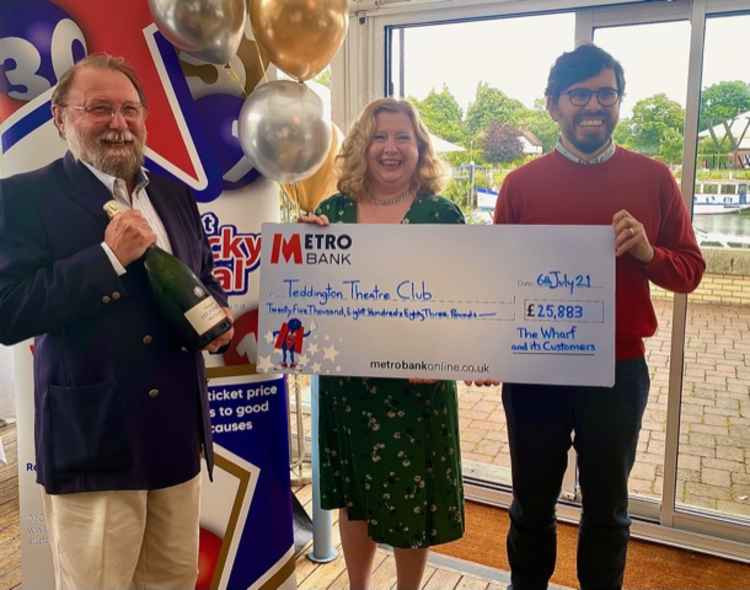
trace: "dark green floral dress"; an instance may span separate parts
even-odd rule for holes
[[[422,548],[459,539],[464,533],[463,497],[456,390],[455,382],[442,381],[435,384],[412,384],[402,379],[339,377],[320,377],[320,429],[321,507],[328,509],[347,507],[350,519],[368,521],[368,534],[373,540],[402,548]],[[420,193],[401,223],[464,223],[463,215],[457,207],[445,198]],[[356,201],[339,193],[322,203],[315,213],[327,215],[331,223],[357,223]]]

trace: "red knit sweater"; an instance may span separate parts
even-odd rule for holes
[[[616,359],[625,359],[644,355],[643,338],[653,335],[658,325],[650,298],[649,281],[674,292],[690,292],[699,284],[705,265],[691,226],[691,222],[676,182],[666,166],[634,152],[619,147],[610,159],[600,164],[588,165],[574,163],[556,151],[534,160],[509,174],[501,188],[495,214],[495,223],[583,225],[587,224],[610,225],[617,210],[626,209],[644,225],[649,240],[655,251],[654,259],[646,266],[626,253],[616,260]],[[587,248],[586,243],[582,239],[581,248]]]

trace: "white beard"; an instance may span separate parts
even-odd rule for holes
[[[88,140],[82,137],[74,126],[68,124],[65,136],[69,149],[76,159],[86,162],[98,170],[115,177],[128,181],[136,178],[144,162],[143,149],[144,142],[142,142],[128,130],[122,131],[108,131],[101,134],[93,140]],[[101,143],[105,139],[111,141],[132,141],[126,154],[111,155],[107,153],[107,147]]]

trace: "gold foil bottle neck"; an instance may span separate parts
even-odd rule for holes
[[[107,216],[111,219],[117,214],[127,211],[129,208],[125,205],[117,201],[113,200],[109,200],[104,204],[102,208],[106,212]]]

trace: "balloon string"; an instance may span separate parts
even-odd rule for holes
[[[262,73],[262,78],[263,82],[268,82],[267,74],[267,70],[264,66],[264,64],[261,51],[260,44],[256,38],[255,42],[257,57],[258,55],[259,66]]]
[[[296,184],[279,183],[282,193],[291,207],[292,211],[291,211],[293,219],[289,220],[296,223],[296,219],[299,217],[302,210],[299,203],[296,193]]]
[[[243,98],[247,98],[247,94],[243,85],[239,77],[232,67],[230,62],[225,67],[233,81],[236,82],[237,86],[241,93]]]

